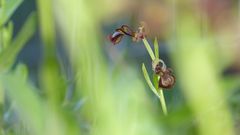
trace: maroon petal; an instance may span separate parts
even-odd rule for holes
[[[124,35],[123,33],[119,31],[115,31],[112,35],[109,35],[108,39],[109,37],[109,39],[112,43],[113,44],[115,45],[119,43]]]

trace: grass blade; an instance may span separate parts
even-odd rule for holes
[[[17,55],[27,42],[32,36],[34,33],[36,29],[36,17],[35,13],[32,13],[28,18],[26,22],[18,34],[15,39],[0,55],[0,72],[8,70],[12,65],[14,62]]]
[[[18,66],[16,71],[14,73],[8,74],[1,74],[0,76],[0,80],[4,87],[7,91],[8,95],[11,100],[16,106],[17,112],[21,115],[21,119],[25,122],[28,123],[27,125],[30,130],[31,133],[37,135],[44,134],[45,130],[44,129],[44,124],[46,119],[44,116],[44,107],[42,102],[40,98],[33,92],[37,90],[27,82],[27,78],[23,79],[24,78],[22,77],[27,75],[25,66]]]
[[[148,73],[144,64],[143,62],[142,67],[142,71],[145,79],[150,88],[157,97],[160,98],[160,96],[159,96],[157,91],[151,81]]]
[[[3,8],[0,13],[0,26],[4,25],[9,19],[13,14],[15,11],[20,5],[23,1],[24,0],[7,0]]]

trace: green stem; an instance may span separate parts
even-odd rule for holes
[[[157,38],[155,36],[154,43],[154,50],[156,58],[159,58],[159,46]]]
[[[164,115],[167,115],[168,113],[166,104],[164,95],[163,90],[163,89],[158,87],[158,82],[160,78],[161,77],[157,77],[156,75],[153,75],[154,86],[154,88],[152,88],[153,86],[151,85],[149,85],[150,87],[153,91],[154,93],[155,91],[153,90],[157,90],[157,96],[159,97],[161,105]],[[143,42],[152,60],[156,60],[154,59],[157,58],[159,59],[159,49],[158,45],[157,38],[155,38],[154,45],[155,56],[154,54],[150,46],[150,45],[146,39],[144,37]],[[146,80],[150,80],[146,82],[148,82],[148,84],[151,83],[150,78],[146,79],[148,77],[145,77]],[[143,69],[145,69],[146,70],[144,64],[143,65]],[[148,73],[145,70],[145,74],[148,74]],[[143,75],[145,76],[147,75]]]
[[[168,113],[166,104],[164,95],[163,90],[162,88],[157,89],[159,90],[160,101],[164,115],[167,115]]]
[[[157,92],[160,102],[164,115],[167,115],[168,113],[166,104],[164,96],[163,89],[158,87],[158,82],[160,78],[160,77],[154,74],[153,76],[154,86],[154,87],[157,91]]]
[[[152,60],[155,60],[155,56],[150,46],[150,45],[146,39],[144,37],[143,42]]]

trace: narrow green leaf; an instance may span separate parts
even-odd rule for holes
[[[144,37],[143,42],[152,60],[156,59],[155,58],[154,54],[150,46],[150,45],[146,39]]]
[[[17,69],[16,67],[15,74],[16,74],[22,77],[22,80],[27,80],[28,76],[28,70],[26,65],[22,64],[18,64]]]
[[[0,12],[0,26],[4,25],[9,19],[13,14],[14,12],[20,5],[23,1],[24,0],[7,0],[5,4],[4,5],[4,6]]]
[[[142,71],[145,79],[150,88],[157,97],[160,98],[160,96],[159,96],[157,91],[151,81],[148,73],[144,64],[143,62],[142,67]]]
[[[158,84],[159,78],[158,80],[159,75],[158,77],[154,72],[153,74],[153,83],[156,90],[158,90]]]
[[[11,67],[14,62],[17,55],[27,42],[31,38],[34,33],[36,29],[36,14],[34,13],[32,13],[28,18],[24,25],[14,40],[0,55],[0,72],[6,71],[7,70]]]
[[[154,45],[155,57],[159,59],[159,46],[158,41],[156,36],[154,40]]]
[[[43,43],[48,49],[45,50],[45,55],[49,55],[49,53],[53,53],[52,52],[55,48],[55,34],[56,36],[55,29],[53,9],[53,2],[50,0],[38,0],[36,1],[37,3],[38,15],[40,23],[40,27],[41,35],[43,42]]]
[[[23,79],[21,75],[26,74],[24,70],[22,65],[21,67],[17,67],[17,71],[7,74],[1,74],[0,77],[0,81],[3,85],[4,87],[7,91],[9,97],[14,104],[16,104],[16,108],[14,109],[17,109],[20,115],[22,120],[26,123],[28,123],[30,133],[38,135],[43,134],[44,134],[44,124],[46,119],[45,116],[44,110],[45,108],[42,101],[41,100],[34,91],[36,91],[36,88],[29,84],[26,79]]]
[[[13,33],[12,35],[13,31],[13,23],[12,22],[8,22],[8,25],[7,23],[6,27],[3,28],[3,38],[2,36],[3,40],[2,38],[3,42],[3,49],[2,47],[3,51],[11,42],[12,38]]]

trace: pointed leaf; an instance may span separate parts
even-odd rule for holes
[[[154,45],[155,57],[159,59],[159,46],[158,41],[156,36],[154,40]]]
[[[151,81],[148,73],[144,64],[143,62],[142,67],[142,71],[145,79],[150,88],[157,97],[160,98],[160,96],[159,96],[157,91]]]
[[[28,18],[26,22],[19,33],[18,34],[15,39],[0,55],[0,72],[6,71],[7,70],[11,67],[15,60],[17,55],[27,42],[32,36],[34,33],[36,29],[36,17],[35,13],[32,13]]]
[[[4,7],[3,7],[1,11],[0,9],[0,26],[4,25],[9,19],[13,14],[15,11],[20,5],[23,1],[24,0],[7,0],[5,4],[4,2]]]

